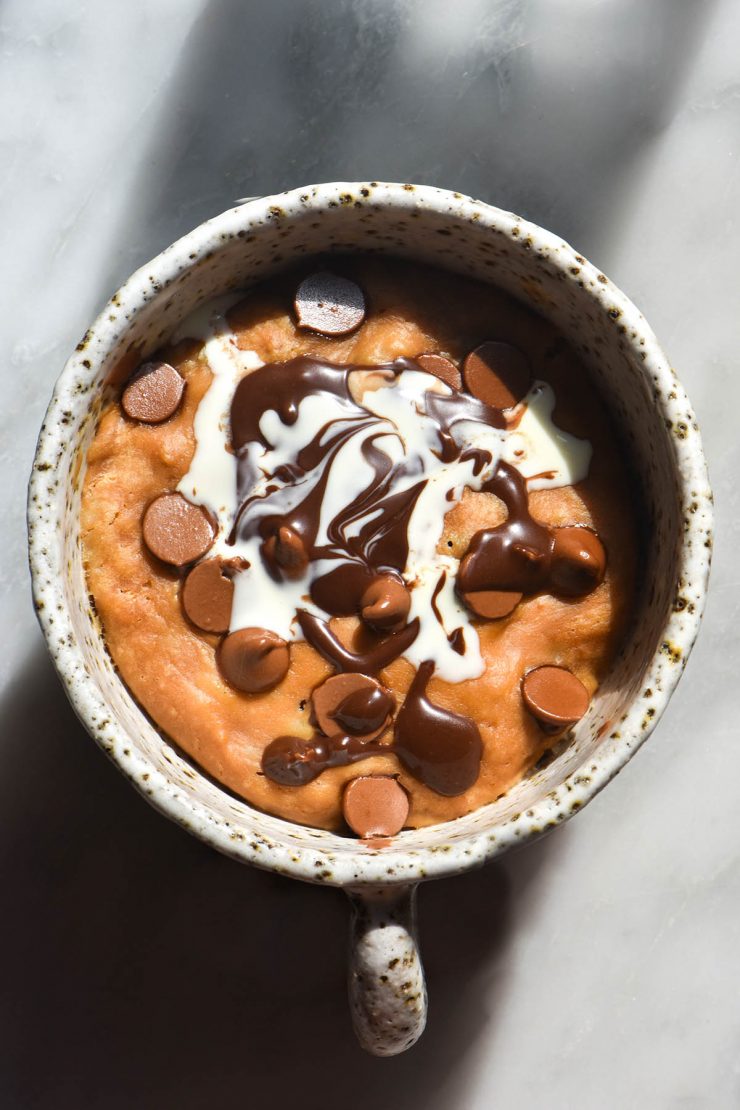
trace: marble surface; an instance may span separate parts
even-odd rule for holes
[[[740,133],[739,8],[732,0],[473,0],[77,0],[2,0],[0,10],[1,431],[3,494],[0,831],[1,888],[0,1106],[56,1110],[254,1105],[442,1110],[736,1107],[740,1102],[740,804],[740,741],[737,710],[740,474],[737,270]],[[99,306],[127,274],[181,233],[238,198],[316,181],[365,178],[427,182],[459,189],[521,213],[566,237],[638,301],[688,387],[702,425],[719,512],[716,557],[705,627],[679,691],[648,746],[586,811],[549,838],[480,872],[421,890],[421,930],[431,998],[429,1031],[415,1050],[396,1060],[366,1059],[353,1043],[343,992],[347,908],[342,895],[241,868],[202,846],[147,808],[77,726],[48,662],[32,613],[25,560],[24,495],[36,435],[53,381]]]

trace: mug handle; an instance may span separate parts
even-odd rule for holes
[[[424,1031],[427,1015],[427,993],[416,933],[416,900],[417,884],[389,886],[355,889],[348,892],[352,906],[349,977],[349,1001],[354,1029],[361,1046],[375,1056],[393,1056],[411,1047]]]

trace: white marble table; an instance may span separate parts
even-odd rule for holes
[[[229,1106],[436,1110],[728,1108],[740,1105],[740,727],[738,723],[740,394],[737,296],[740,9],[729,0],[350,0],[5,0],[0,7],[0,128],[2,577],[0,852],[2,858],[0,1106],[51,1110]],[[717,500],[719,526],[712,591],[703,634],[678,694],[649,745],[585,813],[545,841],[478,873],[421,891],[422,932],[431,996],[430,1028],[418,1048],[387,1062],[364,1057],[352,1042],[344,996],[345,907],[341,896],[236,867],[148,810],[77,725],[53,674],[30,608],[23,519],[25,484],[41,414],[64,359],[108,294],[134,267],[232,199],[314,181],[367,178],[443,184],[513,209],[567,237],[638,301],[683,376],[702,423]]]

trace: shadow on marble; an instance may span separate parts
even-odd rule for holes
[[[114,232],[108,295],[131,270],[191,228],[245,196],[265,194],[318,181],[372,179],[421,182],[457,189],[517,212],[564,236],[595,260],[618,229],[629,198],[641,179],[638,163],[673,117],[681,89],[712,13],[715,1],[659,0],[602,5],[556,5],[540,0],[482,3],[478,0],[410,5],[393,0],[376,3],[274,0],[209,0],[193,27],[172,76],[159,95],[156,124],[123,224]]]
[[[0,1087],[4,1105],[31,1105],[38,1110],[73,1110],[80,1106],[156,1108],[175,1105],[181,1110],[246,1099],[253,1105],[345,1107],[348,1097],[357,1110],[388,1104],[389,1081],[398,1106],[443,1110],[466,1088],[470,1055],[479,1037],[496,1038],[496,1004],[507,978],[507,951],[518,922],[534,913],[540,868],[551,868],[565,839],[562,831],[507,860],[458,879],[427,884],[420,894],[422,943],[431,996],[430,1025],[420,1044],[404,1057],[381,1062],[365,1056],[353,1041],[345,995],[345,957],[349,909],[341,892],[304,885],[238,865],[212,851],[151,810],[102,755],[74,717],[41,643],[19,672],[1,709],[4,771],[0,788],[0,875],[6,898],[0,929],[0,946],[7,955],[0,1020]]]

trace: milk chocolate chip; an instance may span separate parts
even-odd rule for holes
[[[401,830],[407,820],[409,809],[409,799],[406,792],[392,775],[366,775],[357,777],[349,782],[343,794],[343,815],[350,828],[361,838],[394,836]]]
[[[276,572],[278,577],[293,579],[299,578],[304,574],[308,564],[308,556],[300,535],[293,529],[286,525],[279,528],[276,534],[269,536],[264,542],[261,547],[262,554],[271,569]]]
[[[370,740],[380,735],[387,726],[395,706],[394,698],[379,682],[370,676],[354,673],[345,673],[332,676],[314,691],[312,697],[313,713],[318,728],[328,736],[344,734]]]
[[[211,518],[205,509],[188,501],[177,491],[160,495],[151,502],[145,512],[142,525],[144,541],[150,552],[162,561],[178,567],[184,566],[201,558],[211,547],[215,538],[215,529]]]
[[[598,586],[604,578],[606,566],[606,553],[602,542],[594,531],[586,527],[565,527],[555,529],[553,533],[554,539],[551,560],[550,576],[552,585],[558,594],[570,597],[580,597],[586,595]]]
[[[449,359],[441,355],[433,353],[418,355],[415,360],[422,370],[436,377],[455,390],[460,390],[462,386],[462,380],[459,368]]]
[[[516,607],[522,599],[522,593],[508,590],[481,590],[462,593],[462,597],[469,610],[477,617],[490,620],[499,619],[509,615]]]
[[[379,575],[370,584],[363,594],[361,600],[361,614],[364,621],[376,630],[385,631],[399,629],[405,625],[410,610],[410,594],[403,582],[392,575]]]
[[[309,276],[300,283],[295,296],[295,310],[298,326],[327,336],[344,336],[356,330],[364,320],[365,304],[363,292],[355,283],[345,278],[328,272],[322,271]]]
[[[532,377],[527,359],[519,349],[507,343],[489,341],[480,345],[466,356],[463,366],[463,377],[466,390],[475,397],[494,408],[505,409],[515,406],[527,393]]]
[[[121,404],[124,411],[129,418],[148,424],[156,424],[165,421],[177,411],[181,403],[185,387],[185,381],[172,365],[161,361],[145,362],[129,381],[122,395]]]
[[[287,643],[274,632],[261,628],[245,628],[232,633],[221,642],[217,654],[218,663],[223,675],[230,684],[241,691],[252,693],[262,692],[276,686],[285,676],[289,667],[290,655]]]
[[[197,564],[188,574],[181,587],[181,602],[186,615],[195,626],[205,631],[215,633],[223,633],[228,631],[230,622],[234,587],[227,568],[220,558],[212,558]]]
[[[521,691],[525,706],[546,731],[559,731],[572,725],[582,718],[588,708],[590,700],[588,692],[582,682],[568,669],[552,665],[544,665],[530,671],[522,678]]]

